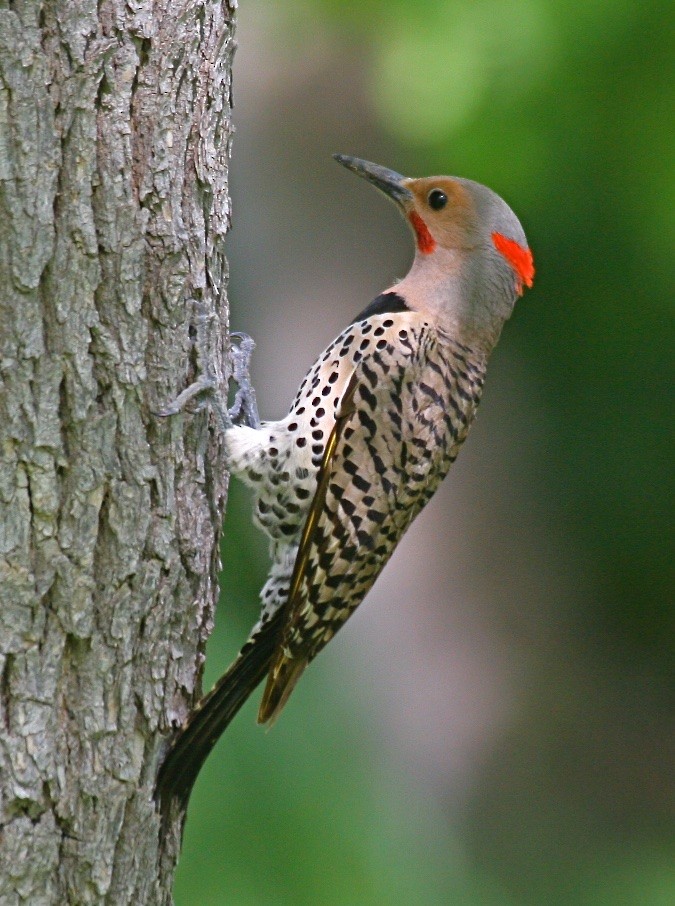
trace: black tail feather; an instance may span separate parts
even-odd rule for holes
[[[267,674],[278,643],[282,614],[281,609],[248,641],[234,662],[209,694],[202,699],[183,727],[178,730],[159,769],[155,790],[155,799],[160,805],[161,813],[166,814],[176,799],[182,810],[186,808],[192,788],[205,761],[217,741],[247,699]]]

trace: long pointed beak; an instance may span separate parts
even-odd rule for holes
[[[403,184],[408,180],[399,173],[368,161],[342,154],[333,154],[335,160],[356,174],[366,179],[397,203],[402,206],[407,202],[411,202],[413,198],[412,192]]]

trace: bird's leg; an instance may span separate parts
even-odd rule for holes
[[[231,333],[230,338],[239,340],[239,345],[230,344],[229,355],[232,376],[238,385],[232,407],[228,409],[226,396],[221,389],[222,384],[214,364],[215,359],[211,348],[213,331],[209,329],[209,323],[214,317],[200,308],[196,320],[196,344],[199,373],[199,377],[170,403],[156,414],[163,417],[176,415],[192,400],[200,397],[210,404],[215,414],[219,429],[223,433],[233,426],[234,420],[243,414],[247,424],[257,429],[260,425],[255,393],[250,380],[249,367],[251,357],[255,344],[250,336],[240,333]]]
[[[230,359],[232,367],[232,377],[237,384],[237,388],[232,406],[228,410],[229,417],[233,420],[243,413],[247,426],[256,429],[260,428],[260,422],[255,391],[250,378],[250,361],[255,345],[254,340],[247,334],[240,332],[230,332],[230,340],[235,339],[239,340],[239,345],[230,344]]]

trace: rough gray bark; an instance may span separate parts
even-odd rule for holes
[[[185,716],[194,697],[217,593],[218,541],[227,486],[222,454],[206,414],[163,421],[152,414],[188,383],[194,370],[192,332],[197,304],[213,317],[218,339],[226,327],[224,236],[228,227],[227,163],[230,139],[230,81],[234,3],[200,0],[20,0],[0,3],[0,636],[0,904],[168,904],[178,847],[178,827],[162,836],[151,793],[162,735]],[[221,343],[215,356],[223,367]]]

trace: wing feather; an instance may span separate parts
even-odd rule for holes
[[[306,573],[308,561],[316,528],[319,523],[325,504],[326,495],[336,449],[346,426],[354,412],[353,400],[358,381],[356,370],[348,382],[335,423],[325,447],[317,478],[317,486],[303,530],[293,570],[288,599],[284,609],[283,623],[287,625],[301,604],[301,587],[303,577]],[[270,671],[258,714],[258,723],[273,723],[285,704],[307,663],[308,659],[286,658],[283,654],[283,638],[281,646],[282,655],[276,658]]]

